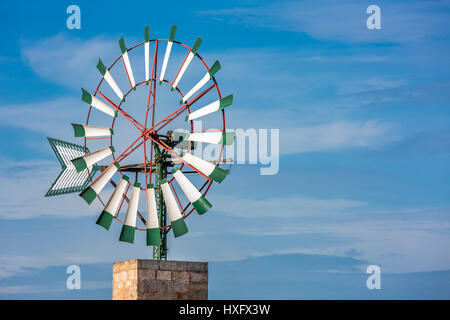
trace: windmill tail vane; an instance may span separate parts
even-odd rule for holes
[[[96,66],[102,78],[96,90],[91,92],[81,87],[81,100],[89,106],[86,124],[71,123],[75,137],[84,139],[84,146],[49,138],[49,142],[63,169],[45,196],[52,196],[76,192],[90,205],[97,198],[104,207],[95,223],[109,231],[114,219],[122,224],[119,241],[134,243],[136,230],[146,231],[146,245],[153,246],[154,259],[167,259],[167,234],[171,229],[175,237],[183,236],[189,232],[185,219],[194,211],[203,216],[212,206],[205,196],[213,183],[221,183],[230,172],[219,165],[230,160],[222,158],[224,147],[233,144],[236,133],[225,129],[225,109],[233,104],[233,95],[222,96],[215,77],[222,67],[218,60],[209,67],[198,54],[203,39],[197,38],[191,47],[175,40],[177,27],[172,25],[167,39],[150,39],[150,26],[144,27],[144,42],[128,48],[123,36],[119,41],[120,55],[108,68],[100,57]],[[114,125],[117,117],[128,120],[139,132],[138,138],[118,155],[112,143],[115,132]],[[161,85],[168,85],[167,90],[181,94],[179,105],[175,104],[162,120],[155,121],[157,82]],[[127,96],[143,84],[147,85],[149,92],[146,101],[145,121],[133,117],[125,104]],[[216,144],[220,150],[217,159],[203,159],[190,153],[200,144]],[[196,59],[206,70],[202,77],[191,86],[187,86],[183,76],[189,72],[189,67]],[[216,113],[221,119],[219,125],[223,129],[195,130],[193,120],[213,118]],[[135,77],[136,60],[129,59],[134,52],[144,49],[143,64],[145,78],[141,80]],[[180,115],[189,128],[183,132],[170,130],[164,133],[162,129]],[[187,50],[184,60],[175,70],[171,70],[170,57],[173,50]],[[132,164],[126,163],[125,159],[139,148],[144,148],[144,159],[142,163]],[[97,126],[89,121],[92,113],[113,121],[109,127]],[[87,145],[93,139],[111,144],[90,153]],[[101,199],[102,191],[109,182],[115,188],[107,201]],[[111,72],[119,67],[126,76],[126,81],[117,82],[113,75],[117,76],[117,71]],[[139,201],[143,190],[146,214],[139,212]],[[215,96],[212,102],[198,106],[204,96]],[[105,86],[114,93],[115,97],[106,97]],[[158,51],[164,53],[161,66],[158,63]],[[111,157],[112,161],[107,165],[98,164]],[[117,173],[121,176],[117,183],[113,180]],[[127,174],[135,174],[133,182]],[[125,215],[119,212],[127,206]],[[173,79],[166,76],[171,73],[175,75]],[[138,221],[142,222],[143,227],[138,225]],[[123,88],[125,82],[129,88]]]
[[[57,158],[61,165],[61,171],[44,196],[47,197],[60,195],[82,191],[86,188],[90,180],[87,170],[82,171],[78,171],[71,161],[75,157],[81,156],[85,154],[85,149],[83,146],[52,138],[48,138],[49,143]],[[93,164],[90,170],[90,174],[93,175],[98,171],[98,165]],[[86,152],[90,152],[87,148]]]

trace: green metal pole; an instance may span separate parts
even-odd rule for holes
[[[165,160],[164,153],[162,153],[157,145],[155,145],[155,158],[158,158],[155,175],[155,185],[159,186],[161,180],[167,178],[167,168],[165,164]],[[153,259],[160,260],[167,260],[167,233],[166,229],[161,229],[161,245],[153,247]],[[157,202],[158,206],[159,226],[165,226],[167,221],[167,210],[163,198],[162,191],[160,188],[156,190]]]

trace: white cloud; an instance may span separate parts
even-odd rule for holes
[[[46,288],[39,286],[22,286],[18,285],[20,286],[0,286],[0,294],[13,294],[11,295],[20,294],[30,294],[47,292],[48,288]],[[57,291],[61,291],[63,290],[59,290]]]
[[[32,131],[39,132],[52,136],[56,134],[60,137],[64,137],[73,136],[73,130],[69,123],[79,121],[84,118],[87,111],[86,104],[75,98],[57,98],[59,99],[47,100],[37,102],[22,104],[0,105],[0,124],[28,129]]]
[[[342,95],[360,93],[374,91],[392,89],[400,87],[407,85],[406,81],[403,79],[386,78],[376,77],[367,77],[362,79],[345,81],[342,83],[338,89],[338,94]]]
[[[310,152],[340,150],[352,148],[379,148],[387,143],[401,139],[393,134],[392,135],[393,128],[392,124],[381,123],[375,120],[370,120],[365,122],[351,121],[338,121],[309,127],[280,129],[281,142],[280,151],[281,154],[288,154]]]
[[[87,87],[93,86],[102,78],[96,67],[99,56],[106,63],[111,63],[112,59],[120,55],[119,47],[116,40],[107,39],[103,36],[98,36],[88,40],[82,40],[78,38],[61,35],[54,36],[36,41],[28,41],[23,43],[22,52],[22,56],[36,74],[50,81],[72,89],[77,89],[83,85]]]
[[[362,207],[368,205],[365,202],[347,199],[328,199],[310,198],[299,195],[294,195],[287,197],[278,197],[258,199],[250,198],[242,198],[214,195],[213,197],[216,210],[230,216],[236,216],[248,218],[275,217],[285,218],[289,217],[312,216],[324,214],[335,214],[350,209]]]
[[[21,54],[22,58],[37,75],[51,82],[73,90],[78,90],[80,86],[92,91],[103,77],[96,67],[99,57],[104,62],[106,66],[110,66],[121,55],[118,43],[118,38],[114,39],[101,35],[89,39],[85,39],[60,34],[35,41],[22,41]],[[139,82],[144,79],[144,53],[143,46],[130,52],[129,56],[135,79]],[[173,48],[166,75],[168,79],[178,71],[178,63],[183,61],[186,49],[178,46]],[[129,86],[128,80],[120,58],[110,72],[124,93]],[[126,43],[129,47],[143,40],[126,36]],[[190,68],[190,74],[194,70],[197,63],[193,63]],[[106,84],[100,88],[105,94],[104,88],[109,87]],[[186,78],[180,84],[185,84]]]
[[[27,272],[26,268],[30,266],[30,257],[24,256],[15,255],[13,256],[0,256],[0,279],[10,277],[15,275],[22,274]]]
[[[225,204],[220,202],[220,211],[236,219],[235,226],[230,223],[221,223],[221,232],[233,234],[225,237],[231,250],[237,250],[234,256],[229,252],[211,253],[212,257],[228,260],[279,253],[305,253],[347,256],[350,249],[359,253],[358,258],[381,266],[384,272],[412,272],[446,270],[450,269],[450,255],[446,254],[449,238],[448,208],[412,208],[375,211],[363,203],[344,201],[344,205],[335,205],[335,200],[325,201],[317,206],[321,209],[308,212],[309,206],[304,207],[302,199],[295,204],[295,199],[280,199],[275,204],[270,200],[262,202],[261,207],[257,202],[250,199],[230,199]],[[205,229],[212,231],[203,236],[220,247],[225,247],[227,242],[216,236],[217,228],[211,226]],[[285,214],[285,210],[298,213],[296,217]],[[260,219],[254,220],[255,213],[261,213]],[[235,238],[240,239],[235,241],[228,240]],[[299,205],[298,209],[292,205]],[[268,212],[274,214],[269,217]]]
[[[356,121],[342,120],[308,125],[297,123],[296,112],[290,109],[272,110],[262,113],[255,117],[253,111],[246,109],[241,109],[233,112],[233,117],[232,126],[227,127],[240,128],[257,128],[279,129],[279,154],[281,155],[316,152],[351,150],[357,148],[361,148],[377,150],[382,148],[389,144],[403,139],[399,132],[399,130],[395,124],[376,120]],[[246,154],[245,149],[248,148],[248,143],[244,144],[240,142],[244,139],[236,139],[237,143],[227,148],[228,155],[230,148],[234,150],[234,155],[240,154]]]
[[[53,197],[44,197],[44,195],[56,177],[60,170],[59,166],[56,162],[43,161],[15,162],[4,160],[1,171],[3,177],[0,181],[0,206],[2,209],[0,212],[0,218],[7,219],[25,219],[40,216],[49,216],[61,218],[71,218],[83,216],[91,216],[99,213],[99,207],[97,203],[80,211],[80,205],[83,205],[82,200],[75,194]]]
[[[48,286],[36,285],[17,285],[13,286],[0,286],[0,294],[7,295],[33,294],[53,293],[58,292],[66,292],[69,290],[63,285]],[[94,290],[111,288],[112,285],[110,281],[89,281],[83,280],[81,289],[86,290]]]
[[[337,40],[349,42],[408,42],[440,37],[448,35],[448,28],[442,27],[448,23],[448,3],[433,1],[426,2],[420,1],[414,1],[395,3],[381,4],[381,30],[369,30],[366,26],[366,19],[370,16],[365,12],[369,4],[354,0],[332,1],[334,0],[321,1],[319,6],[318,1],[308,0],[306,1],[285,1],[274,4],[270,3],[260,6],[237,7],[217,10],[209,10],[198,12],[202,17],[215,19],[221,21],[281,30],[308,34],[315,38]]]

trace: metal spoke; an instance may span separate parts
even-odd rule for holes
[[[105,100],[119,112],[128,120],[140,131],[144,128],[141,124],[126,112],[101,93],[98,89],[96,92],[100,94]]]
[[[159,131],[165,126],[177,117],[189,107],[197,101],[212,89],[216,85],[212,85],[212,86],[205,90],[190,101],[184,104],[179,108],[168,116],[163,119],[156,124],[150,129],[154,129],[157,133]],[[164,122],[166,123],[157,129],[155,129],[159,124],[163,123]]]

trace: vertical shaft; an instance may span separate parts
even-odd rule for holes
[[[154,146],[155,158],[161,159],[157,161],[155,176],[155,185],[159,186],[161,180],[167,178],[167,168],[165,164],[163,153],[167,153],[164,149],[162,154],[159,148],[156,144],[152,143]],[[153,247],[153,260],[167,260],[167,228],[161,230],[161,245]],[[161,226],[165,226],[167,221],[167,212],[162,193],[161,188],[155,190],[157,199],[158,210],[159,224]]]

